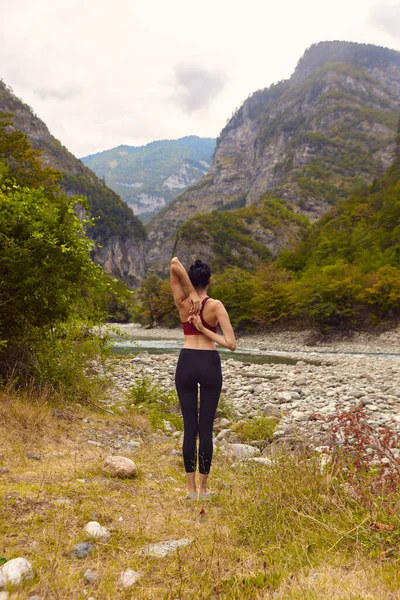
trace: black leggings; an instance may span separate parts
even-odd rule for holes
[[[184,425],[183,455],[186,472],[195,472],[197,461],[196,438],[199,433],[199,473],[208,474],[210,470],[213,450],[212,435],[213,423],[218,403],[222,385],[222,377],[220,357],[217,350],[200,350],[183,348],[180,353],[175,376],[175,382],[183,417]],[[200,409],[198,412],[198,383],[200,387]]]

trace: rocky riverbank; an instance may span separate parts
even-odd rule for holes
[[[215,442],[235,441],[233,432],[229,428],[229,422],[253,418],[258,415],[278,417],[279,423],[274,435],[276,440],[289,441],[295,438],[303,438],[317,447],[326,443],[337,414],[360,406],[364,407],[366,422],[374,427],[387,425],[400,433],[400,357],[378,357],[338,356],[326,358],[322,354],[312,356],[312,361],[298,360],[295,365],[277,364],[266,364],[260,365],[228,359],[222,362],[224,384],[222,402],[225,412],[232,416],[223,422],[226,432]],[[173,389],[177,356],[167,355],[153,355],[143,352],[133,357],[121,357],[114,367],[112,376],[114,393],[112,403],[120,403],[124,401],[125,394],[138,377],[146,376],[166,390]],[[215,429],[221,428],[217,419]]]

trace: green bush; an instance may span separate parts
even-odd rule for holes
[[[39,152],[31,149],[26,135],[12,129],[8,116],[1,116],[0,122],[0,379],[6,380],[12,377],[21,385],[29,384],[39,387],[50,386],[53,391],[62,391],[69,397],[87,397],[91,387],[85,375],[87,363],[100,351],[101,343],[91,332],[93,326],[103,320],[104,315],[98,299],[109,287],[99,266],[94,264],[89,256],[94,245],[85,234],[86,228],[93,224],[89,219],[80,220],[74,209],[78,203],[84,208],[88,208],[86,199],[82,197],[67,197],[58,187],[59,174],[52,169],[43,166]]]
[[[3,349],[0,353],[0,376],[6,379],[12,375],[22,383],[33,379],[42,385],[49,384],[66,388],[72,392],[73,381],[81,379],[84,366],[84,349],[91,347],[88,331],[93,324],[100,321],[102,316],[96,304],[96,295],[106,288],[101,268],[93,263],[90,258],[91,243],[83,232],[88,222],[79,220],[74,211],[77,200],[61,194],[50,196],[41,188],[36,189],[20,188],[5,183],[0,190],[0,248],[2,259],[0,265],[0,333]],[[65,361],[73,347],[80,359]],[[87,353],[92,356],[92,349]]]
[[[250,420],[242,421],[232,426],[232,429],[239,438],[244,442],[265,440],[268,441],[272,441],[274,431],[276,430],[277,419],[273,417],[268,417],[259,415]]]
[[[164,420],[168,421],[180,431],[183,427],[182,417],[178,414],[171,412],[171,408],[176,408],[179,404],[177,396],[175,391],[166,391],[160,386],[153,383],[148,377],[144,376],[137,379],[128,392],[128,407],[132,404],[135,406],[139,413],[146,415],[154,428],[164,429]]]

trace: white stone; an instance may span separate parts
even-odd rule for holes
[[[84,574],[84,579],[87,584],[92,584],[96,582],[98,578],[96,572],[91,569],[87,569]]]
[[[266,466],[268,466],[272,464],[272,460],[266,457],[253,457],[247,460]]]
[[[172,432],[174,432],[176,428],[167,420],[164,419],[163,422],[163,427],[166,432],[174,433]]]
[[[120,587],[127,588],[133,587],[140,578],[142,574],[131,569],[126,569],[120,573],[120,575],[117,581],[117,585]]]
[[[330,447],[326,445],[322,446],[319,446],[314,448],[315,451],[319,453],[323,453],[330,452]]]
[[[260,450],[257,448],[246,444],[234,443],[226,443],[222,450],[223,454],[229,455],[239,460],[246,460],[260,454]]]
[[[292,399],[292,392],[288,392],[288,391],[286,392],[280,392],[276,394],[276,398],[281,402],[290,402]]]
[[[92,521],[87,523],[87,524],[84,528],[85,533],[91,538],[106,541],[110,538],[110,534],[109,530],[105,527],[101,526],[97,521]]]
[[[24,558],[18,557],[19,558],[12,559],[0,567],[0,589],[4,589],[7,584],[18,585],[25,581],[34,578],[34,573],[33,568],[30,562]]]
[[[231,432],[231,430],[229,429],[222,429],[215,438],[219,441],[223,440],[229,436]]]
[[[187,546],[191,544],[193,541],[187,538],[181,538],[183,539],[173,540],[167,541],[156,544],[150,544],[146,546],[141,549],[142,554],[159,558],[165,557],[170,553],[174,551],[178,548]]]
[[[304,412],[296,410],[293,410],[292,415],[292,417],[296,420],[302,421],[303,420],[307,420],[308,417],[307,416]]]
[[[137,474],[137,468],[134,462],[130,459],[126,457],[120,456],[108,456],[105,460],[103,467],[103,470],[107,473],[113,476],[120,477],[135,477]]]
[[[140,441],[132,440],[127,442],[126,441],[125,445],[132,448],[137,448],[141,446],[141,442]]]
[[[218,423],[214,424],[220,428],[225,428],[229,427],[231,423],[232,422],[225,418],[220,418],[222,419],[219,419]]]

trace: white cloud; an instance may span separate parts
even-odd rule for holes
[[[395,4],[387,5],[378,5],[374,6],[370,17],[370,21],[372,25],[387,33],[395,39],[400,40],[400,2]]]
[[[69,85],[61,87],[52,87],[43,85],[33,89],[33,93],[38,96],[42,100],[53,99],[61,101],[66,101],[81,95],[82,91],[82,87],[77,85]]]
[[[171,99],[186,112],[191,113],[200,109],[208,107],[212,101],[223,89],[228,76],[220,70],[210,70],[195,64],[180,64],[175,67],[174,73],[175,77],[174,86],[175,90],[171,96]]]

